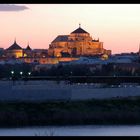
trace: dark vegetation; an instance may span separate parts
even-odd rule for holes
[[[54,102],[29,103],[25,102],[1,102],[0,105],[0,127],[19,127],[23,126],[44,125],[63,125],[94,124],[140,124],[140,98],[138,97],[132,98],[121,99],[99,100],[80,101]]]
[[[100,66],[91,65],[85,64],[69,65],[65,65],[59,64],[60,65],[55,65],[50,68],[46,69],[43,68],[38,71],[33,71],[33,75],[36,76],[140,76],[140,67],[138,68],[132,67],[128,68],[124,68],[124,65],[120,66],[116,64],[104,64]],[[134,70],[135,68],[135,72]]]
[[[8,79],[12,76],[11,71],[14,71],[14,77],[17,78],[21,78],[20,72],[23,72],[24,76],[28,76],[28,72],[31,72],[32,70],[33,65],[25,63],[21,64],[16,64],[12,65],[10,64],[0,65],[0,77],[1,79],[5,78]]]
[[[8,79],[13,76],[18,79],[21,78],[20,72],[23,72],[22,77],[29,77],[28,72],[32,72],[30,76],[62,76],[67,78],[69,76],[89,76],[111,76],[115,77],[120,76],[140,76],[140,68],[131,67],[129,68],[120,67],[119,64],[117,67],[117,64],[106,64],[97,66],[93,65],[84,64],[72,65],[65,65],[61,64],[57,65],[54,65],[50,67],[49,66],[43,67],[38,70],[35,69],[36,64],[32,64],[25,63],[21,64],[13,64],[15,65],[10,64],[0,65],[0,79]],[[14,71],[14,73],[12,76],[11,71]]]

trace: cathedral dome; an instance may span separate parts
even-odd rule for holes
[[[71,31],[71,35],[73,33],[79,33],[77,34],[81,33],[85,33],[89,34],[89,33],[85,31],[85,30],[80,27],[80,23],[79,26],[79,28],[78,28],[72,32]]]
[[[16,43],[16,39],[15,42],[6,50],[22,50],[22,48]]]

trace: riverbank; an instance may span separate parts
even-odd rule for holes
[[[104,124],[140,124],[140,97],[131,97],[127,98],[121,98],[101,100],[95,100],[95,99],[84,101],[77,101],[55,102],[47,102],[49,101],[37,103],[21,102],[0,102],[0,127],[12,127],[33,126],[58,125],[71,125]]]

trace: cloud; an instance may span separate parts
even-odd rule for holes
[[[22,11],[30,8],[27,7],[22,5],[8,4],[0,4],[0,12],[3,11],[9,11],[7,12],[12,11]]]

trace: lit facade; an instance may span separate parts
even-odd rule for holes
[[[89,33],[84,30],[79,26],[79,28],[74,31],[69,35],[58,35],[51,43],[48,50],[48,54],[49,56],[58,57],[69,56],[88,56],[99,55],[104,54],[111,55],[111,50],[107,50],[103,48],[103,42],[100,42],[98,38],[98,40],[93,39],[90,35]]]
[[[10,47],[6,49],[6,56],[9,57],[19,58],[23,56],[23,49],[16,43],[16,39],[15,41]]]
[[[32,50],[29,45],[28,43],[28,45],[25,49],[21,48],[16,42],[16,39],[15,41],[10,47],[5,50],[6,58],[15,58],[21,60],[23,61],[21,62],[30,63],[34,63],[34,62],[42,64],[58,64],[60,62],[67,62],[75,60],[79,59],[77,58],[68,57],[64,58],[52,58],[48,57],[47,50],[45,49],[36,49]]]

